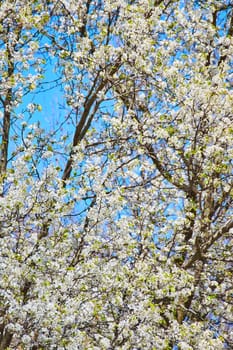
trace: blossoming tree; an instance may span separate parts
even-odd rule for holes
[[[232,349],[233,301],[232,219],[233,185],[232,163],[233,149],[233,79],[233,3],[229,0],[50,0],[2,0],[0,6],[0,112],[1,120],[0,177],[0,349],[89,349],[148,349],[165,350]],[[58,95],[59,103],[54,112],[45,98]]]

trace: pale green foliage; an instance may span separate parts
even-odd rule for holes
[[[44,0],[2,0],[0,7],[0,101],[1,131],[0,262],[0,350],[9,349],[65,349],[172,350],[176,345],[179,350],[232,349],[232,304],[233,289],[232,232],[233,228],[232,211],[233,104],[232,73],[233,37],[233,7],[228,0],[217,1],[81,0],[48,1]],[[61,114],[57,116],[42,99],[54,90],[59,96]]]

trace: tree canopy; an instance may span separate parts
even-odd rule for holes
[[[0,349],[37,350],[55,349],[152,350],[232,349],[233,345],[233,239],[233,172],[233,4],[231,0],[2,0],[0,4],[0,313]]]

